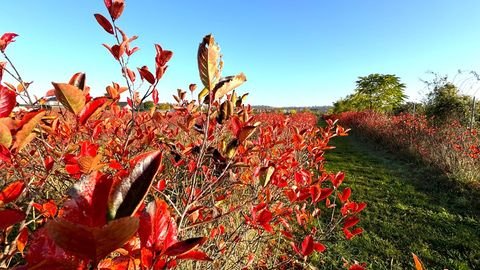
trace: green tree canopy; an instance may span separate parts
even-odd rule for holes
[[[472,98],[468,96],[460,94],[458,89],[452,82],[447,82],[443,84],[436,85],[430,93],[428,93],[426,103],[426,114],[430,117],[434,117],[435,122],[438,124],[451,119],[457,119],[463,122],[468,121],[470,113],[470,106],[472,103]]]
[[[357,105],[361,107],[360,109],[366,109],[384,112],[390,112],[397,107],[400,106],[406,97],[404,93],[405,85],[400,82],[400,78],[394,75],[388,74],[371,74],[364,77],[360,77],[356,82],[357,86],[355,90],[355,97]]]
[[[356,83],[356,88],[354,93],[334,103],[333,112],[337,113],[345,111],[352,111],[371,110],[383,112],[391,112],[402,104],[406,96],[404,93],[405,85],[400,82],[400,78],[394,75],[388,74],[371,74],[364,77],[359,77]]]

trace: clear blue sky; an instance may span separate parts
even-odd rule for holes
[[[133,44],[142,48],[132,59],[132,67],[146,65],[154,69],[154,42],[175,52],[159,88],[161,101],[173,102],[171,95],[178,88],[186,89],[189,83],[200,84],[196,63],[197,46],[205,34],[213,33],[220,45],[224,56],[225,68],[224,74],[228,75],[244,71],[249,81],[238,92],[250,92],[248,102],[257,105],[261,104],[277,106],[296,105],[300,106],[327,105],[353,91],[357,77],[375,73],[392,73],[400,77],[407,86],[407,94],[413,99],[418,99],[418,92],[424,87],[418,78],[431,78],[425,72],[429,70],[452,75],[459,69],[480,71],[480,0],[399,0],[395,1],[375,0],[296,0],[267,0],[233,1],[210,0],[198,1],[126,0],[127,8],[117,24],[129,34],[141,37]],[[92,87],[93,95],[101,95],[111,81],[121,82],[118,65],[101,43],[113,44],[113,39],[96,24],[93,13],[108,14],[101,0],[66,1],[52,0],[1,1],[0,32],[14,32],[20,35],[7,51],[18,66],[25,79],[34,81],[33,90],[37,96],[49,89],[51,81],[66,81],[75,71],[87,72],[87,83]]]

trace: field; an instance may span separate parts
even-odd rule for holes
[[[348,243],[341,243],[333,248],[329,260],[333,263],[343,257],[354,257],[362,261],[369,262],[370,269],[413,269],[412,252],[421,257],[427,269],[476,269],[480,267],[480,234],[478,229],[480,225],[480,204],[477,199],[479,195],[479,190],[475,190],[448,177],[436,169],[414,161],[410,158],[386,151],[379,146],[361,139],[355,133],[348,137],[335,139],[333,143],[337,148],[326,155],[328,169],[345,171],[347,176],[346,183],[361,200],[369,202],[369,206],[365,211],[362,222],[365,232],[362,237],[357,238]]]

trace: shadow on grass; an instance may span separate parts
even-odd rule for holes
[[[411,253],[416,253],[423,261],[429,269],[480,269],[480,199],[480,192],[450,178],[433,168],[424,166],[416,161],[410,161],[406,157],[384,151],[377,146],[360,140],[354,136],[333,139],[333,143],[337,148],[326,154],[327,163],[326,168],[331,171],[346,171],[346,185],[351,187],[354,200],[368,202],[368,207],[362,215],[360,225],[366,230],[363,235],[348,242],[343,241],[330,249],[326,257],[320,257],[327,265],[340,266],[341,256],[367,262],[371,269],[413,269]]]

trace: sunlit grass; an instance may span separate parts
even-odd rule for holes
[[[353,135],[345,138],[336,138],[333,143],[338,147],[327,154],[327,169],[333,171],[345,171],[347,176],[344,185],[352,188],[354,200],[367,202],[368,206],[362,215],[360,224],[365,230],[364,234],[348,242],[340,242],[319,258],[330,269],[336,269],[341,266],[343,257],[369,263],[369,269],[413,269],[412,252],[417,254],[429,269],[480,269],[480,213],[479,192],[470,190],[436,171],[397,155],[379,150],[378,146],[363,142]]]

